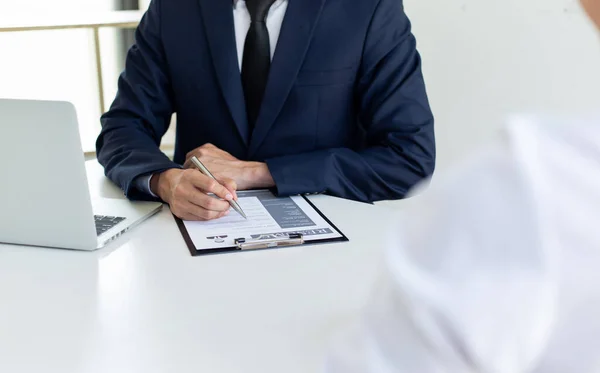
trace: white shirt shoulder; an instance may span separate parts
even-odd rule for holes
[[[593,124],[555,123],[551,120],[529,116],[514,117],[496,141],[449,174],[436,180],[398,220],[386,251],[386,261],[381,279],[358,328],[336,349],[328,363],[328,372],[359,372],[482,373],[557,372],[561,370],[539,370],[552,366],[572,366],[564,371],[597,372],[600,361],[588,346],[600,345],[600,324],[593,315],[600,312],[600,255],[600,231],[595,226],[600,218],[600,120]],[[585,331],[585,337],[577,343],[571,330]],[[595,306],[584,308],[591,301]]]

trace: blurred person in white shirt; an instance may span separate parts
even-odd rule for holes
[[[433,186],[421,196],[414,210],[402,214],[386,252],[386,268],[359,326],[338,344],[327,362],[327,373],[600,373],[600,118],[568,118],[529,116],[514,116],[497,141],[450,174],[437,179]],[[600,0],[581,0],[582,4],[596,25],[600,28]]]

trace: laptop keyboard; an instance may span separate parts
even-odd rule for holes
[[[123,217],[105,216],[99,215],[94,215],[97,235],[99,236],[105,232],[112,228],[126,219]]]

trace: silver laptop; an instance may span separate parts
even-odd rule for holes
[[[102,247],[121,234],[161,210],[162,204],[150,202],[131,202],[123,200],[90,197],[75,108],[70,103],[62,102],[0,99],[0,196],[2,200],[0,208],[0,242],[5,243],[82,250],[94,250]]]

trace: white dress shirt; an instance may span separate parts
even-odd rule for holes
[[[250,15],[245,0],[233,0],[233,16],[235,32],[238,61],[241,70],[246,37],[250,27],[251,21]],[[269,33],[271,53],[271,58],[273,58],[288,5],[288,0],[276,0],[269,10],[266,21],[267,28]],[[152,175],[145,175],[137,178],[135,183],[138,188],[154,197],[158,197],[151,191],[150,184]]]
[[[246,0],[233,0],[233,8],[234,24],[239,65],[241,70],[246,37],[250,27],[251,21],[249,12],[246,6]],[[271,7],[267,16],[266,23],[269,34],[271,53],[271,58],[273,58],[279,37],[284,18],[287,10],[288,0],[276,0]]]
[[[328,373],[599,373],[600,367],[600,120],[557,119],[521,116],[515,118],[497,141],[452,173],[440,178],[401,215],[387,248],[383,276],[358,327],[338,345],[327,364]]]

